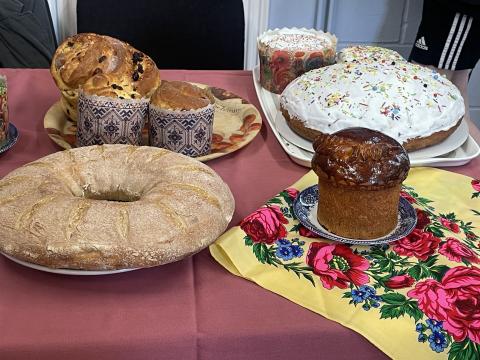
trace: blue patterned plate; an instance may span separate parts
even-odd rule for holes
[[[319,223],[317,219],[317,210],[319,194],[318,191],[318,185],[314,185],[302,191],[297,197],[293,205],[294,214],[301,224],[311,231],[327,239],[344,243],[358,245],[374,245],[383,244],[395,241],[406,236],[412,232],[416,224],[417,220],[416,211],[408,201],[400,196],[399,209],[399,219],[397,227],[391,233],[379,238],[366,240],[346,238],[336,235],[330,232],[321,225]]]
[[[0,146],[0,154],[10,149],[17,142],[19,134],[17,128],[11,123],[9,123],[8,133],[7,138],[7,142],[4,144]]]

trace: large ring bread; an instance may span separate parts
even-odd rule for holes
[[[164,149],[118,145],[103,145],[86,147],[55,153],[16,169],[0,181],[0,251],[21,260],[53,268],[96,270],[148,267],[173,262],[207,247],[224,231],[231,219],[234,211],[234,199],[228,187],[216,173],[207,166],[193,159]]]

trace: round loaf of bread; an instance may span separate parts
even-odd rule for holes
[[[213,242],[225,230],[231,219],[234,211],[234,199],[228,187],[214,171],[202,163],[188,157],[163,149],[122,145],[105,145],[79,148],[55,153],[16,169],[0,181],[0,251],[21,260],[53,268],[101,270],[149,267],[176,261],[201,250]]]
[[[67,116],[73,120],[77,120],[77,103],[80,87],[88,94],[128,99],[143,98],[149,98],[160,82],[159,71],[151,58],[126,43],[114,38],[91,33],[81,33],[68,38],[58,47],[53,57],[50,70],[53,78],[62,94],[62,106]]]

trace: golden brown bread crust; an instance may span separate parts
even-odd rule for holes
[[[394,139],[380,132],[365,128],[348,128],[330,135],[322,134],[317,137],[313,144],[315,152],[312,162],[312,168],[321,180],[330,182],[334,185],[351,186],[359,188],[378,189],[392,187],[401,183],[407,176],[410,166],[409,158],[404,148]]]
[[[68,38],[58,47],[53,57],[50,70],[53,77],[62,94],[62,104],[67,115],[73,120],[77,120],[77,111],[78,91],[81,87],[86,93],[121,98],[137,98],[150,97],[160,82],[159,72],[153,60],[128,44],[114,38],[91,33],[81,33]]]
[[[372,191],[365,189],[360,189],[351,187],[335,186],[330,182],[319,179],[319,203],[317,213],[318,221],[331,232],[343,237],[360,240],[374,239],[384,236],[394,230],[398,222],[398,213],[399,193],[401,188],[400,184],[393,187]]]
[[[437,132],[429,136],[421,138],[421,137],[409,139],[406,143],[402,144],[406,150],[410,152],[434,145],[439,143],[443,141],[453,133],[458,127],[461,124],[462,118],[453,126],[449,129],[442,131]],[[299,135],[311,141],[314,141],[316,137],[324,133],[317,130],[305,127],[304,122],[300,120],[295,117],[291,117],[286,109],[282,107],[281,108],[282,113],[287,123],[292,130]]]
[[[234,209],[234,199],[228,187],[212,169],[196,160],[163,149],[122,145],[104,145],[79,148],[55,153],[16,169],[0,181],[0,251],[21,260],[53,268],[96,270],[149,267],[175,261],[202,249],[211,243],[224,231],[232,217]]]
[[[213,96],[206,90],[189,83],[180,81],[166,81],[164,80],[156,90],[152,96],[151,103],[156,106],[163,109],[180,110],[194,110],[202,108],[212,103],[213,103]]]

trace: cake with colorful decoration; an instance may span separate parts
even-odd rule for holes
[[[337,63],[349,63],[353,62],[364,63],[386,63],[405,62],[406,60],[397,52],[393,50],[376,46],[358,45],[345,48],[338,52],[337,57]]]
[[[260,61],[260,83],[266,89],[274,93],[280,94],[289,83],[297,77],[310,70],[333,64],[335,61],[337,40],[335,36],[324,32],[312,29],[283,28],[281,29],[269,30],[260,36],[257,40],[258,49]]]
[[[0,75],[0,146],[4,145],[8,139],[8,127],[9,125],[8,118],[7,91],[7,81],[5,76]]]
[[[344,63],[313,70],[301,76],[288,85],[280,97],[280,108],[289,126],[298,134],[312,141],[320,134],[331,134],[346,128],[355,127],[364,127],[381,132],[397,140],[409,151],[420,149],[441,142],[453,132],[459,124],[465,112],[464,101],[458,89],[447,79],[431,69],[410,63],[404,62],[395,64],[367,63]]]

